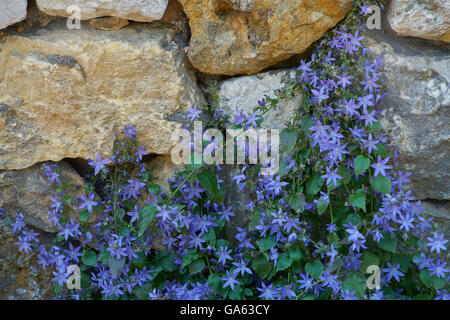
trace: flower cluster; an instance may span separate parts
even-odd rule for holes
[[[41,266],[53,269],[56,297],[78,299],[372,299],[449,299],[449,270],[440,256],[447,248],[447,241],[424,215],[420,201],[415,202],[406,188],[410,174],[397,171],[397,152],[389,147],[380,127],[376,105],[385,97],[380,72],[383,62],[380,57],[373,57],[364,45],[364,31],[359,14],[366,15],[368,7],[377,1],[356,2],[360,5],[355,7],[349,17],[320,41],[309,61],[301,61],[295,78],[290,85],[275,92],[275,97],[262,97],[252,113],[247,115],[236,106],[236,115],[230,119],[232,125],[246,129],[259,126],[268,110],[279,107],[290,97],[303,97],[298,113],[281,133],[281,160],[279,173],[270,176],[261,174],[262,165],[242,165],[233,177],[231,185],[225,183],[225,169],[218,165],[190,165],[169,181],[170,189],[165,191],[153,180],[151,168],[145,161],[145,148],[137,144],[135,128],[128,125],[124,132],[126,140],[118,144],[118,150],[111,159],[103,159],[100,154],[88,162],[92,169],[89,185],[80,199],[71,199],[56,167],[45,165],[45,176],[60,188],[49,209],[49,220],[58,230],[56,244],[50,248],[44,247],[33,230],[28,230],[20,213],[12,226],[18,237],[19,250],[27,253],[36,252]],[[226,117],[215,106],[195,107],[188,109],[187,120],[209,119],[212,127],[225,128]],[[81,289],[68,289],[64,286],[69,276],[67,268],[75,264],[81,268]],[[226,202],[227,188],[237,188],[245,199],[244,205]],[[368,267],[380,268],[379,286],[367,287]],[[78,201],[79,216],[68,215],[67,205]],[[248,224],[240,221],[242,216],[248,217]]]

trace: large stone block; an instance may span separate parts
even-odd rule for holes
[[[128,124],[136,127],[137,137],[149,153],[168,154],[174,144],[170,140],[171,132],[182,124],[170,120],[195,104],[202,104],[204,100],[201,91],[197,86],[193,71],[185,56],[182,41],[178,42],[177,33],[171,28],[140,25],[116,31],[99,31],[84,25],[82,30],[69,30],[63,25],[53,24],[46,29],[40,29],[32,33],[20,35],[14,34],[7,35],[0,40],[0,170],[22,169],[42,161],[58,161],[64,158],[94,158],[99,151],[104,158],[112,156],[114,142],[121,134],[121,130]]]

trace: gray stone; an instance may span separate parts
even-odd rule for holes
[[[376,56],[381,56],[385,59],[382,68],[382,74],[389,93],[382,105],[382,113],[381,124],[390,139],[393,147],[398,147],[400,158],[400,170],[412,172],[410,187],[414,196],[418,199],[450,199],[450,193],[450,128],[450,56],[444,48],[440,50],[427,47],[426,51],[417,49],[412,44],[381,37],[377,39],[371,38],[367,39],[371,52]]]
[[[163,16],[168,4],[168,0],[37,0],[37,4],[40,10],[50,15],[69,17],[74,13],[67,9],[71,6],[78,6],[81,20],[85,20],[105,16],[113,16],[126,19],[144,22],[149,22],[161,19]]]
[[[275,98],[275,90],[279,89],[287,85],[295,76],[295,69],[285,69],[266,72],[251,76],[244,76],[232,78],[219,83],[219,108],[229,115],[232,121],[236,113],[235,108],[237,107],[245,113],[249,114],[253,113],[253,109],[258,106],[258,100],[260,100],[266,95],[272,98]],[[271,110],[264,115],[264,120],[262,127],[266,128],[281,129],[285,128],[287,123],[291,121],[300,102],[300,97],[298,96],[293,99],[287,99],[280,101],[277,108]]]
[[[53,286],[51,270],[44,270],[38,265],[36,255],[18,251],[18,246],[15,244],[18,240],[10,225],[12,221],[9,217],[0,217],[0,300],[35,300],[50,299],[53,292]],[[39,237],[41,245],[48,247],[52,240],[51,236],[42,232]]]
[[[27,0],[0,0],[0,29],[3,29],[11,25],[21,21],[25,19],[27,14]]]
[[[389,9],[389,23],[392,29],[400,35],[445,41],[450,43],[450,1],[446,0],[392,0]]]

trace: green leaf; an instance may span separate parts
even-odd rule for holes
[[[302,252],[301,251],[298,247],[291,247],[289,250],[289,256],[290,256],[292,260],[297,262],[301,260],[303,256]]]
[[[320,198],[317,202],[317,213],[320,215],[325,211],[328,206],[327,202],[325,200],[321,199]]]
[[[347,216],[344,222],[345,224],[349,224],[347,223],[351,222],[353,226],[359,227],[361,223],[361,219],[358,213],[352,213]]]
[[[208,169],[204,169],[199,173],[197,177],[200,183],[203,187],[214,195],[217,195],[218,190],[216,174]]]
[[[182,263],[182,268],[184,268],[193,262],[193,261],[198,259],[199,255],[195,249],[189,249],[186,255],[183,256]]]
[[[277,260],[277,265],[276,270],[279,271],[285,270],[291,266],[293,261],[292,260],[290,256],[287,255],[289,254],[284,253],[280,255]]]
[[[354,291],[356,297],[361,298],[364,296],[365,291],[366,287],[366,280],[354,274],[352,274],[346,278],[343,282],[342,286],[342,290],[344,293],[348,291],[350,293]]]
[[[362,209],[365,213],[366,209],[366,196],[365,192],[361,189],[360,189],[356,191],[356,193],[350,195],[349,197],[349,201],[354,207]]]
[[[390,179],[379,174],[375,178],[370,181],[371,185],[378,191],[381,193],[385,194],[389,194],[391,191],[391,183]]]
[[[300,192],[299,192],[295,194],[289,194],[287,198],[287,202],[291,209],[292,208],[294,211],[299,212],[303,212],[306,199],[304,194]]]
[[[235,286],[234,290],[232,290],[229,294],[229,298],[232,300],[242,300],[242,295],[244,291],[243,290],[240,286]]]
[[[109,260],[110,253],[107,249],[107,247],[105,247],[100,253],[97,260],[106,265],[108,262],[108,258]]]
[[[83,224],[84,223],[89,219],[90,215],[90,214],[88,210],[84,210],[80,212],[80,220]]]
[[[139,231],[138,235],[141,236],[143,235],[154,218],[158,211],[156,207],[155,206],[150,204],[143,207],[140,212],[139,225]]]
[[[384,145],[380,143],[378,143],[377,145],[376,143],[377,150],[374,149],[373,154],[377,157],[379,156],[384,159],[385,158],[389,156],[389,154],[386,149]]]
[[[372,265],[380,266],[379,265],[379,258],[375,255],[369,252],[365,252],[362,257],[362,263],[361,263],[359,268],[364,274],[367,273],[367,268]]]
[[[324,269],[324,268],[321,262],[319,261],[315,261],[315,262],[306,264],[305,268],[308,274],[317,280],[321,275]]]
[[[281,133],[281,138],[280,136],[281,141],[281,145],[286,154],[288,154],[292,151],[296,144],[297,138],[297,133],[295,130],[283,129]]]
[[[399,264],[400,266],[399,270],[404,273],[406,273],[408,270],[411,260],[411,259],[409,256],[409,255],[401,253],[402,254],[396,254],[394,255],[392,260],[393,260],[394,265]]]
[[[157,184],[152,184],[152,185],[148,187],[148,192],[153,194],[156,195],[160,194],[161,189],[159,185]]]
[[[426,269],[422,269],[419,275],[420,279],[425,286],[429,288],[433,285],[433,280],[431,276],[429,271]]]
[[[275,246],[277,242],[276,241],[273,236],[270,236],[261,240],[257,241],[257,245],[260,249],[260,250],[264,252],[264,251],[268,250],[274,246]]]
[[[369,168],[370,164],[370,160],[367,158],[361,155],[360,155],[356,157],[354,161],[354,167],[356,176],[357,176],[364,172]]]
[[[203,259],[198,259],[191,263],[188,268],[189,270],[189,274],[192,275],[196,274],[200,272],[204,269],[205,265],[205,264]]]
[[[98,263],[97,260],[97,256],[95,253],[95,252],[84,249],[82,255],[82,261],[85,265],[92,266],[96,267]]]
[[[325,180],[322,178],[321,177],[320,173],[316,172],[314,172],[308,182],[306,186],[306,195],[311,198],[315,195],[320,191],[323,184]]]
[[[272,267],[272,263],[269,262],[267,258],[262,255],[259,255],[258,257],[253,260],[251,265],[256,274],[263,279],[264,279],[271,273]]]
[[[159,264],[165,271],[171,272],[177,269],[177,265],[175,263],[175,259],[173,255],[169,252],[167,250],[163,250],[158,253],[155,257],[155,262]]]
[[[202,238],[210,244],[213,245],[216,240],[216,235],[214,229],[210,229],[208,232],[208,233],[203,234]]]
[[[210,274],[208,278],[208,282],[209,286],[215,290],[217,292],[222,288],[221,281],[220,277],[218,275],[214,274]]]
[[[125,263],[125,257],[124,257],[119,260],[118,260],[112,256],[109,256],[108,261],[108,265],[112,274],[116,277],[122,269]]]
[[[433,287],[437,290],[441,289],[446,283],[447,285],[447,282],[445,278],[441,278],[433,277],[434,278],[433,281]]]
[[[384,235],[383,233],[383,238],[379,240],[378,246],[383,249],[387,251],[392,253],[396,253],[396,247],[397,241],[395,237],[391,237],[393,236],[389,233],[385,233]]]

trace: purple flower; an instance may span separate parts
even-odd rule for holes
[[[437,232],[434,232],[434,234],[433,238],[429,237],[427,237],[427,239],[429,242],[425,245],[431,247],[430,252],[436,251],[439,255],[440,254],[440,250],[446,250],[445,242],[446,244],[448,241],[449,240],[445,240],[442,234],[438,234]]]
[[[98,204],[98,202],[93,201],[95,196],[95,194],[94,193],[90,193],[87,198],[83,195],[81,195],[82,204],[77,208],[80,209],[87,208],[88,212],[91,213],[92,213],[93,206],[99,205]]]
[[[378,160],[376,163],[372,164],[371,163],[371,167],[375,169],[374,176],[375,177],[379,174],[383,175],[381,176],[386,176],[386,174],[385,170],[390,169],[392,169],[392,167],[385,164],[389,161],[389,157],[388,157],[383,160],[382,160],[380,156],[378,154]]]
[[[192,121],[192,122],[198,119],[200,119],[200,115],[201,115],[203,111],[198,109],[197,110],[197,105],[193,105],[195,106],[192,108],[188,108],[188,115],[186,117]]]
[[[96,158],[96,160],[88,159],[88,164],[91,166],[95,167],[95,170],[94,175],[96,176],[99,172],[101,169],[105,168],[105,165],[109,163],[111,161],[110,159],[106,159],[102,160],[100,155],[101,154],[97,153]]]
[[[235,274],[233,273],[230,274],[229,270],[226,270],[226,276],[219,278],[224,281],[225,281],[223,288],[230,287],[233,292],[235,287],[236,283],[238,285],[241,283],[235,279]]]
[[[138,148],[135,154],[134,155],[138,158],[136,159],[142,160],[142,156],[147,155],[148,155],[148,152],[145,152],[144,149],[145,147],[143,146],[139,148]]]
[[[327,179],[326,183],[327,185],[333,182],[334,186],[337,186],[337,179],[342,179],[343,177],[338,174],[337,173],[337,168],[335,168],[332,172],[328,166],[326,169],[327,173],[321,176],[322,178],[326,178]]]
[[[398,264],[397,263],[394,267],[390,262],[387,263],[388,267],[386,268],[384,268],[380,271],[387,273],[388,281],[390,281],[393,277],[397,282],[401,281],[399,277],[404,276],[404,272],[403,274],[400,270],[399,272],[400,265]]]
[[[134,140],[136,136],[135,129],[136,131],[136,127],[132,127],[128,124],[127,123],[126,130],[125,128],[122,132],[126,134],[126,137],[130,137],[133,141]]]
[[[277,289],[275,289],[273,288],[273,284],[266,286],[264,282],[261,282],[261,287],[256,289],[262,293],[257,297],[262,298],[263,298],[266,300],[273,300],[277,299],[279,294]]]

